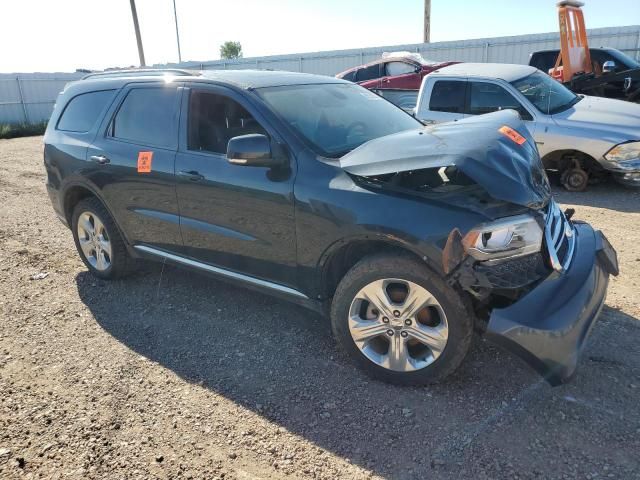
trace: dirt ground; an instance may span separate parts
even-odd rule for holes
[[[115,283],[92,279],[77,256],[70,233],[55,217],[45,191],[41,137],[0,141],[0,478],[214,478],[237,479],[274,478],[306,479],[369,478],[410,479],[640,478],[640,194],[612,184],[599,185],[580,195],[557,191],[560,203],[577,208],[576,216],[603,230],[619,253],[622,274],[610,282],[607,305],[582,357],[578,376],[570,384],[552,389],[515,357],[483,341],[478,342],[461,368],[447,383],[427,388],[400,388],[368,380],[336,350],[327,321],[301,308],[172,267],[151,264],[132,277]]]

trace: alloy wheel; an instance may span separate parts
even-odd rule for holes
[[[112,245],[107,231],[103,223],[99,217],[92,212],[87,211],[82,213],[78,218],[77,227],[77,231],[80,247],[86,259],[91,266],[99,271],[105,271],[111,266],[112,258]]]
[[[355,296],[350,306],[348,323],[350,332],[356,346],[369,360],[384,368],[395,371],[404,372],[419,370],[432,364],[443,352],[448,340],[448,327],[446,315],[440,303],[427,289],[411,281],[389,278],[374,281],[362,288]]]

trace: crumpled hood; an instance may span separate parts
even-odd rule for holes
[[[454,165],[462,172],[484,188],[493,198],[532,208],[539,208],[547,203],[550,197],[550,187],[533,139],[515,111],[505,110],[453,122],[440,124],[416,130],[411,130],[371,140],[341,158],[339,163],[343,169],[352,175],[368,177],[412,170],[450,166]],[[498,130],[505,125],[513,129],[526,138],[526,142],[519,145]]]
[[[568,110],[553,115],[553,118],[559,125],[597,130],[601,132],[608,132],[621,137],[620,141],[636,139],[640,139],[640,105],[631,102],[600,97],[584,96],[581,100]]]

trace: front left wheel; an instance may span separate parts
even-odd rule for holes
[[[452,373],[460,364],[468,351],[473,333],[473,317],[468,311],[460,295],[438,276],[417,260],[403,255],[378,255],[363,259],[350,270],[341,281],[334,296],[331,311],[332,328],[337,341],[360,368],[373,377],[392,383],[408,385],[419,385],[437,382]]]
[[[117,278],[127,274],[131,260],[127,252],[124,241],[112,217],[102,203],[95,196],[81,200],[75,207],[72,216],[72,231],[76,247],[83,262],[94,276],[108,280]]]

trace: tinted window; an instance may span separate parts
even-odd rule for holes
[[[393,62],[385,63],[385,74],[388,76],[394,76],[415,73],[416,69],[416,66],[404,62],[397,61]]]
[[[356,75],[356,71],[351,71],[342,76],[342,79],[350,81],[355,81]]]
[[[435,82],[432,91],[429,106],[429,110],[433,111],[455,113],[464,113],[464,109],[466,85],[466,81],[450,81],[440,80]]]
[[[357,72],[356,78],[358,82],[375,79],[380,77],[380,63],[372,66],[360,69]]]
[[[226,153],[228,141],[233,137],[250,134],[268,134],[250,113],[235,101],[227,97],[209,92],[197,91],[190,92],[188,124],[188,150],[204,151],[222,154]]]
[[[555,66],[555,63],[559,54],[559,51],[552,51],[550,52],[544,52],[534,53],[531,58],[530,65],[541,70],[546,73]]]
[[[58,122],[57,128],[60,130],[78,132],[87,132],[94,126],[100,114],[114,95],[114,90],[106,90],[87,93],[79,95],[71,99]]]
[[[112,126],[112,137],[143,144],[164,147],[170,147],[176,145],[177,129],[175,125],[176,88],[137,88],[131,90],[120,107]]]
[[[483,114],[505,109],[512,109],[518,111],[523,119],[531,119],[530,115],[514,97],[501,86],[491,83],[470,81],[469,86],[470,90],[469,107],[468,113],[474,115]]]
[[[406,130],[423,128],[422,124],[408,114],[369,90],[353,84],[312,84],[261,88],[256,90],[269,107],[320,155],[331,157],[339,157],[368,141],[380,137]]]

